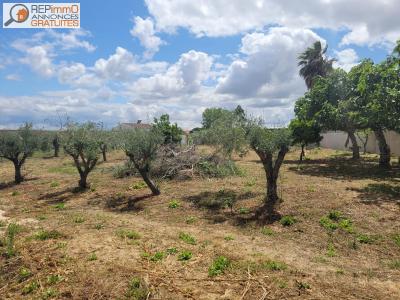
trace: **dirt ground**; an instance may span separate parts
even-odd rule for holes
[[[8,223],[19,223],[21,229],[15,238],[15,256],[0,256],[0,299],[270,299],[400,299],[400,170],[396,163],[391,171],[380,171],[377,167],[377,156],[365,155],[360,162],[352,161],[348,153],[317,149],[308,151],[308,159],[299,166],[297,159],[299,152],[289,152],[281,173],[279,190],[283,201],[279,210],[282,216],[292,216],[295,222],[290,227],[277,222],[263,226],[252,221],[252,214],[262,201],[265,193],[265,174],[254,152],[236,162],[245,171],[243,176],[215,179],[201,178],[190,180],[160,182],[162,195],[151,197],[147,188],[142,187],[140,178],[133,177],[120,179],[113,178],[113,167],[124,162],[123,152],[110,153],[108,162],[99,164],[89,177],[91,189],[85,192],[75,191],[79,176],[68,157],[48,158],[38,155],[28,160],[24,170],[28,180],[18,186],[9,183],[13,177],[13,166],[7,160],[0,163],[0,237],[4,237]],[[195,204],[204,198],[213,199],[222,191],[236,195],[237,201],[232,209],[208,209]],[[222,255],[229,262],[224,270],[215,276],[209,272],[214,260]],[[184,253],[191,253],[191,257],[182,258]],[[6,251],[4,238],[1,253]],[[326,226],[322,226],[323,220],[331,222]],[[183,233],[192,238],[185,239]]]

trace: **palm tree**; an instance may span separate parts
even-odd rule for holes
[[[302,53],[298,57],[299,61],[298,65],[301,67],[299,73],[304,79],[306,83],[308,89],[312,89],[315,77],[320,76],[324,77],[333,69],[332,65],[335,60],[333,59],[327,59],[325,54],[326,54],[328,47],[323,48],[321,43],[322,42],[318,41],[313,44],[313,46],[308,48]]]

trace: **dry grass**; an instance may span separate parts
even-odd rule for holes
[[[291,298],[314,299],[400,299],[399,245],[395,237],[400,234],[399,202],[399,167],[387,172],[377,170],[375,156],[369,155],[359,163],[352,162],[347,153],[328,150],[313,150],[308,153],[310,159],[299,166],[296,160],[299,153],[290,153],[283,168],[280,181],[280,190],[283,201],[280,208],[281,214],[293,216],[297,222],[290,226],[283,226],[278,222],[264,228],[251,220],[252,213],[263,199],[265,182],[263,171],[254,153],[236,162],[247,172],[243,177],[160,182],[162,196],[150,197],[147,189],[131,188],[140,178],[116,179],[112,177],[111,167],[124,161],[123,153],[111,153],[109,162],[100,164],[89,178],[93,188],[85,193],[74,190],[78,180],[68,157],[45,159],[37,156],[29,160],[25,168],[29,180],[18,186],[3,183],[0,188],[0,236],[4,235],[6,224],[16,221],[23,226],[23,231],[17,234],[15,242],[16,256],[8,258],[0,256],[0,299],[7,299],[147,299],[286,299]],[[212,197],[222,190],[236,193],[235,209],[208,209],[195,204],[204,197]],[[331,211],[340,211],[342,218],[348,220],[352,230],[347,227],[329,230],[320,225],[320,219]],[[219,276],[209,276],[209,268],[218,256],[225,256],[230,264]],[[4,161],[0,165],[0,182],[11,181],[13,174],[12,165]],[[183,232],[194,238],[194,243],[185,242],[179,235]],[[50,232],[49,238],[41,239],[35,238],[39,232]],[[180,204],[171,209],[171,200]]]

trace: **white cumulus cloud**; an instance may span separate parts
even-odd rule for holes
[[[134,27],[130,30],[131,35],[139,39],[140,43],[146,50],[144,54],[145,58],[150,58],[157,52],[158,52],[161,45],[166,43],[157,36],[154,28],[153,19],[149,18],[144,19],[138,16],[134,18]]]

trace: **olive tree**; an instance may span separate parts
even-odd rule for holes
[[[130,160],[138,171],[145,182],[151,191],[153,195],[159,195],[160,191],[158,187],[150,177],[151,164],[155,158],[160,147],[165,142],[163,134],[154,128],[150,130],[142,129],[130,129],[122,130],[121,135],[122,147]]]
[[[251,125],[248,132],[249,144],[259,157],[263,165],[266,176],[266,194],[263,206],[259,208],[256,214],[257,218],[267,219],[271,220],[277,216],[277,207],[279,203],[278,190],[278,182],[279,172],[285,157],[285,156],[289,150],[291,139],[290,131],[288,129],[282,128],[273,129],[265,128],[259,125]]]
[[[80,188],[84,189],[88,188],[87,178],[89,174],[95,167],[98,161],[101,150],[100,149],[100,131],[97,125],[93,123],[85,123],[83,124],[73,124],[68,127],[63,136],[63,146],[65,153],[71,156],[80,176],[79,185]]]
[[[235,111],[231,111],[215,108],[211,109],[205,109],[217,112],[217,116],[213,115],[214,119],[202,122],[208,125],[194,134],[194,139],[204,144],[210,145],[215,148],[215,152],[231,159],[234,152],[240,153],[245,153],[247,149],[245,118],[244,114],[239,114]]]
[[[55,132],[52,138],[52,144],[54,151],[54,157],[59,157],[59,152],[61,144],[61,137],[59,133],[57,132]]]
[[[37,136],[34,135],[32,131],[32,124],[27,123],[16,131],[4,131],[0,133],[0,157],[10,160],[14,164],[15,174],[15,183],[20,184],[24,179],[21,172],[22,167],[28,157],[32,156],[33,152],[38,148]]]

